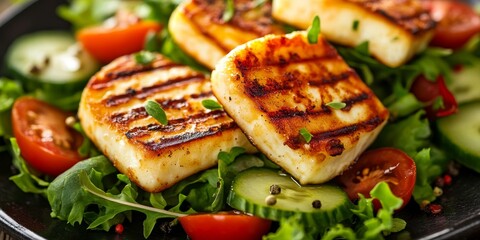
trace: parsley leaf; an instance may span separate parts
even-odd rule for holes
[[[320,33],[320,20],[318,16],[315,16],[311,26],[309,27],[307,35],[308,41],[311,44],[315,44],[318,42],[318,38]]]
[[[357,31],[359,26],[359,20],[354,20],[352,24],[352,29],[355,31]]]
[[[235,12],[235,9],[234,0],[225,0],[225,11],[224,11],[222,20],[225,22],[229,22],[234,16]]]
[[[159,122],[164,125],[167,125],[168,123],[167,117],[165,112],[162,108],[159,103],[155,101],[150,100],[145,103],[145,109],[149,115],[156,119]]]
[[[216,110],[224,108],[216,101],[211,99],[206,99],[202,101],[202,105],[206,108],[212,110]]]
[[[333,101],[334,102],[330,102],[325,105],[331,108],[339,110],[344,108],[346,107],[346,103],[343,102],[339,102]]]
[[[152,63],[155,59],[155,54],[151,52],[147,51],[141,51],[134,54],[135,61],[137,64],[144,65],[148,65]]]
[[[300,134],[304,139],[308,144],[311,140],[313,135],[305,128],[301,128],[299,131]]]

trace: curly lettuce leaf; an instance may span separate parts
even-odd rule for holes
[[[361,194],[358,204],[351,211],[357,218],[350,226],[343,223],[338,223],[328,228],[321,236],[321,240],[345,239],[349,240],[360,239],[368,240],[375,239],[384,239],[384,237],[392,232],[398,232],[404,229],[406,225],[405,221],[401,219],[393,217],[394,211],[402,205],[403,200],[394,195],[386,182],[380,182],[370,192],[372,198],[366,198]],[[281,220],[279,228],[276,232],[268,234],[264,239],[269,240],[298,239],[316,239],[316,234],[324,232],[319,226],[313,230],[311,226],[306,226],[300,219],[302,217],[297,214]],[[375,198],[380,201],[382,208],[375,214],[372,203]]]
[[[174,218],[185,215],[184,214],[153,207],[152,205],[167,207],[161,202],[165,202],[158,193],[153,196],[148,197],[150,204],[148,205],[139,204],[147,201],[141,197],[149,194],[141,194],[141,190],[136,186],[123,174],[117,174],[116,168],[112,165],[108,159],[103,156],[99,156],[80,162],[56,178],[49,186],[47,190],[47,197],[52,209],[51,216],[64,220],[73,225],[87,220],[89,224],[88,229],[99,229],[108,230],[114,225],[127,219],[131,219],[132,210],[145,214],[144,227],[144,237],[147,238],[151,233],[158,219],[163,218]],[[89,206],[96,206],[98,211],[89,211]]]
[[[287,240],[285,239],[294,240],[311,240],[316,239],[307,232],[306,226],[302,223],[300,215],[297,214],[281,220],[279,229],[275,233],[270,233],[262,238],[265,240]]]
[[[416,202],[420,204],[425,200],[429,202],[434,201],[436,198],[431,183],[446,170],[448,164],[450,160],[447,157],[445,153],[436,147],[431,147],[433,148],[424,149],[417,153],[413,158],[416,163],[417,169],[417,175],[415,187],[413,193],[413,197]]]
[[[20,84],[12,80],[5,78],[0,78],[0,137],[7,139],[13,136],[11,126],[11,115],[10,113],[13,105],[16,99],[24,94],[24,92]]]
[[[379,182],[370,192],[371,198],[366,198],[360,194],[360,198],[357,206],[350,211],[358,217],[358,221],[355,222],[353,228],[346,227],[342,224],[338,224],[332,227],[323,235],[322,240],[327,240],[334,239],[341,236],[347,239],[363,239],[367,240],[372,239],[383,239],[383,236],[390,234],[392,232],[397,232],[403,230],[407,223],[401,219],[393,217],[394,211],[402,206],[403,200],[394,195],[386,182]],[[382,207],[375,215],[372,202],[375,198],[380,201]]]
[[[408,154],[416,162],[417,174],[413,196],[415,201],[420,204],[425,200],[432,201],[436,199],[431,183],[446,170],[448,163],[445,153],[436,148],[431,142],[431,133],[430,124],[427,119],[423,117],[425,111],[421,110],[416,113],[396,122],[387,124],[374,143],[372,147],[394,147],[400,149]]]
[[[20,154],[20,149],[15,138],[11,138],[10,141],[11,145],[10,145],[12,152],[13,158],[12,162],[14,167],[19,170],[18,174],[10,177],[9,179],[15,183],[23,192],[39,194],[43,196],[46,196],[47,187],[49,186],[50,182],[39,177],[30,169],[25,161]]]
[[[200,212],[216,212],[225,208],[225,200],[235,175],[242,171],[251,167],[262,167],[266,165],[264,161],[254,155],[245,154],[245,149],[240,147],[234,147],[228,152],[221,151],[218,155],[218,168],[210,169],[190,177],[176,184],[172,187],[166,190],[163,194],[167,202],[171,205],[190,207],[193,211]],[[178,195],[185,196],[183,203],[178,199]]]
[[[431,133],[430,124],[424,116],[425,112],[421,110],[405,118],[392,123],[388,123],[381,132],[375,141],[372,146],[376,148],[381,147],[392,147],[400,149],[413,158],[422,148],[427,148],[432,145],[430,141]]]

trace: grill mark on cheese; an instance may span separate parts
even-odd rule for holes
[[[335,75],[328,74],[330,75],[328,76],[323,77],[319,80],[310,80],[309,82],[310,86],[320,87],[323,85],[332,85],[340,81],[345,80],[354,75],[356,75],[355,71],[351,69],[347,70],[349,71],[345,71]]]
[[[223,43],[203,29],[201,25],[200,25],[195,21],[191,21],[192,25],[206,38],[213,42],[218,47],[226,54],[227,53],[230,51],[230,48],[226,47]],[[190,14],[186,14],[186,16],[188,16],[192,19],[194,19],[194,15]]]
[[[141,142],[147,149],[151,151],[160,152],[166,148],[181,145],[185,143],[193,141],[204,138],[209,136],[213,136],[221,133],[227,130],[236,128],[238,126],[232,121],[224,123],[217,126],[211,127],[203,131],[194,131],[176,135],[169,137],[162,138],[157,141]]]
[[[265,113],[274,121],[298,117],[313,116],[328,115],[333,111],[325,105],[321,105],[321,110],[311,111],[299,111],[295,109],[282,109],[278,111],[270,112]],[[347,99],[342,100],[342,102],[346,103],[346,107],[340,110],[343,111],[349,111],[354,104],[361,103],[370,99],[372,96],[367,93],[362,93]]]
[[[144,137],[148,135],[152,132],[159,132],[170,133],[179,131],[183,131],[189,127],[196,125],[201,126],[209,120],[223,118],[228,116],[223,110],[216,110],[206,113],[201,113],[190,115],[186,118],[180,118],[169,120],[167,125],[155,124],[150,124],[146,126],[142,126],[133,128],[125,133],[126,137],[129,139],[134,139]],[[213,126],[209,125],[208,131],[214,132],[214,130],[222,131],[227,129],[223,127]],[[219,125],[221,126],[226,125],[234,122],[230,120],[224,122]],[[189,132],[179,134],[180,136],[183,134],[188,134]],[[196,130],[192,130],[192,132],[196,132]]]
[[[193,0],[189,7],[193,9],[185,9],[185,15],[191,18],[193,18],[195,14],[205,14],[209,21],[213,24],[226,25],[249,32],[257,34],[258,36],[262,36],[276,32],[284,32],[280,25],[275,23],[271,15],[272,11],[272,5],[271,1],[266,1],[259,7],[254,1],[248,0],[238,0],[234,1],[234,15],[230,21],[226,23],[223,19],[223,15],[225,11],[225,1],[221,0]]]
[[[116,95],[111,96],[103,100],[104,104],[108,107],[112,107],[127,103],[129,101],[133,98],[144,99],[160,91],[163,91],[181,86],[182,85],[187,85],[193,82],[198,82],[205,81],[205,77],[199,73],[200,74],[180,77],[174,79],[170,79],[163,83],[151,86],[145,87],[139,90],[126,89],[126,93],[122,94]]]
[[[91,83],[89,86],[91,89],[98,90],[104,89],[110,86],[113,82],[118,80],[127,78],[132,76],[138,74],[155,70],[161,70],[165,69],[165,70],[182,65],[163,59],[158,60],[153,63],[149,65],[142,65],[138,64],[132,65],[130,60],[131,56],[128,57],[125,57],[128,62],[125,62],[125,64],[118,64],[115,69],[113,69],[106,74],[101,76],[96,75],[92,78]]]
[[[161,106],[164,110],[171,109],[175,109],[179,110],[183,108],[187,108],[189,105],[189,99],[202,99],[214,96],[213,95],[212,91],[206,91],[208,92],[196,93],[192,94],[179,99],[155,99]],[[110,118],[113,123],[123,124],[127,124],[135,120],[141,119],[147,117],[148,115],[144,107],[140,107],[132,109],[128,112],[122,112],[113,114]]]
[[[370,131],[380,125],[384,120],[381,116],[373,116],[368,119],[362,122],[349,125],[327,131],[321,132],[311,132],[312,136],[310,143],[311,147],[316,149],[318,145],[326,144],[327,146],[338,145],[342,143],[337,141],[338,140],[330,141],[333,139],[344,136],[354,135],[359,132],[366,132]],[[291,136],[286,140],[285,144],[294,149],[299,149],[303,147],[305,143],[305,140],[297,135],[295,136]]]
[[[436,23],[430,15],[428,9],[421,4],[415,1],[409,0],[346,0],[354,3],[364,8],[385,18],[394,24],[401,26],[404,29],[414,35],[418,35],[433,29],[436,25]]]
[[[245,85],[245,91],[252,97],[262,97],[275,92],[282,91],[288,91],[297,88],[302,80],[295,77],[295,74],[291,73],[286,73],[281,76],[280,81],[269,81],[263,85],[259,83],[257,79],[250,79],[246,78]],[[310,86],[319,88],[326,85],[335,85],[337,82],[347,80],[350,76],[357,74],[352,70],[347,71],[343,72],[333,75],[329,73],[328,76],[322,76],[318,79],[307,80]]]

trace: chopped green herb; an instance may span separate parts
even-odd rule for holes
[[[320,18],[317,16],[316,15],[310,27],[309,27],[307,35],[308,40],[310,44],[316,44],[318,41],[318,36],[320,33]]]
[[[216,110],[224,108],[216,101],[211,99],[206,99],[202,101],[202,105],[206,108],[212,110]]]
[[[352,25],[352,29],[355,31],[357,31],[359,26],[359,20],[354,20],[353,24]]]
[[[229,22],[233,17],[235,13],[235,9],[234,0],[225,0],[225,9],[224,11],[222,20],[225,22]]]
[[[346,107],[346,103],[342,102],[337,102],[333,101],[333,102],[328,103],[325,105],[331,108],[336,109],[338,109],[336,110],[342,109]]]
[[[141,51],[139,52],[138,52],[134,55],[135,61],[137,64],[146,65],[151,64],[155,59],[155,54],[151,52],[147,51]]]
[[[308,144],[311,140],[313,135],[305,128],[301,128],[299,131],[300,134],[304,139]]]
[[[168,123],[166,114],[164,110],[163,110],[158,102],[151,100],[150,100],[145,103],[145,109],[148,114],[154,118],[159,122],[164,125],[167,125]]]

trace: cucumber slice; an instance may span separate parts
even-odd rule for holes
[[[480,173],[480,101],[468,103],[460,106],[457,113],[437,120],[436,125],[439,135],[440,143],[443,148],[465,166],[474,170]]]
[[[26,90],[30,92],[39,89],[45,91],[47,95],[54,96],[67,96],[80,90],[84,87],[87,81],[100,67],[99,63],[77,44],[74,37],[68,32],[62,31],[41,31],[21,36],[9,48],[6,55],[7,71],[15,78],[23,82]]]
[[[452,93],[459,104],[465,103],[476,100],[480,99],[480,61],[476,61],[473,65],[466,66],[460,71],[454,73],[453,77],[454,81],[448,85],[448,87]]]
[[[352,217],[351,210],[352,204],[343,190],[337,186],[325,184],[326,185],[316,185],[302,186],[295,182],[291,177],[274,170],[263,168],[252,168],[238,174],[235,178],[232,184],[232,188],[227,199],[227,203],[234,208],[260,217],[278,221],[283,218],[286,218],[295,214],[301,214],[302,220],[310,225],[322,226],[326,227]],[[280,193],[275,195],[270,194],[270,188],[273,184],[280,186]],[[273,205],[267,205],[266,198],[273,195],[277,202]],[[317,208],[313,207],[312,203],[317,200],[320,201],[321,207]]]

